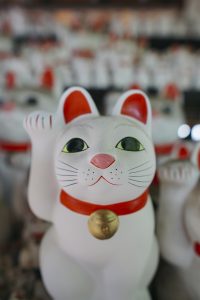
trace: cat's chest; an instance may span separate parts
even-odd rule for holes
[[[74,256],[85,260],[86,259],[97,261],[113,256],[113,250],[120,254],[131,256],[135,254],[137,256],[144,250],[144,256],[147,249],[151,246],[154,232],[154,215],[150,198],[144,208],[135,213],[124,216],[119,216],[119,228],[112,238],[105,240],[99,240],[92,236],[88,228],[88,222],[89,216],[84,215],[73,212],[66,208],[58,201],[55,208],[53,220],[56,230],[58,238],[58,242],[63,250]]]

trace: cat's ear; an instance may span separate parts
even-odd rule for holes
[[[193,152],[192,153],[191,159],[192,163],[196,165],[200,171],[200,141],[199,144],[198,142],[194,148]]]
[[[146,94],[140,90],[130,90],[121,95],[114,108],[112,115],[124,115],[136,120],[141,123],[145,126],[149,134],[151,134],[151,117],[152,119],[151,111],[151,107],[150,102]]]
[[[89,114],[94,115],[99,115],[98,111],[91,96],[90,95],[84,88],[78,87],[72,87],[67,90],[62,94],[59,105],[57,113],[58,118],[63,120],[64,123],[68,123],[74,119],[81,116]]]

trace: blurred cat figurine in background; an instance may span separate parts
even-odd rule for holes
[[[152,111],[153,116],[152,119],[152,132],[153,140],[155,148],[156,155],[157,167],[164,162],[170,157],[175,144],[176,144],[179,139],[178,134],[178,129],[181,125],[185,123],[184,119],[184,115],[182,107],[182,100],[181,93],[176,85],[172,83],[168,83],[158,94],[151,97]],[[159,180],[157,171],[155,177],[151,186],[151,194],[154,204],[157,206],[159,190]]]
[[[157,285],[158,299],[164,300],[169,299],[173,300],[178,299],[186,299],[195,300],[200,298],[200,288],[199,284],[200,272],[200,219],[200,201],[198,180],[200,172],[200,144],[197,144],[192,152],[191,159],[176,159],[170,160],[161,166],[159,170],[160,188],[159,204],[157,216],[157,231],[162,257],[169,265],[166,264],[158,273],[157,278]],[[185,149],[185,153],[189,150],[190,149]],[[184,152],[182,147],[182,153]]]
[[[1,103],[0,110],[0,175],[4,184],[3,198],[10,202],[10,205],[14,214],[17,219],[23,220],[24,216],[27,212],[26,210],[27,206],[26,196],[28,172],[30,165],[30,147],[31,149],[30,139],[23,127],[23,120],[27,114],[35,110],[39,110],[43,109],[53,111],[56,105],[56,101],[54,100],[53,85],[54,85],[52,72],[45,69],[40,79],[41,81],[39,85],[31,84],[27,85],[23,84],[19,86],[16,78],[18,74],[9,71],[5,75],[4,97]]]
[[[166,158],[170,156],[172,150],[174,145],[179,139],[178,134],[178,130],[179,126],[183,124],[185,119],[182,107],[182,102],[181,93],[175,84],[171,83],[166,85],[164,89],[158,94],[158,97],[151,98],[152,109],[153,115],[152,128],[153,136],[153,140],[155,147],[158,163],[163,161]]]
[[[154,214],[151,201],[147,190],[153,178],[155,170],[155,155],[151,137],[151,109],[147,96],[139,90],[131,90],[123,94],[118,101],[111,116],[100,116],[91,97],[85,89],[73,87],[69,89],[62,95],[58,109],[55,115],[42,112],[36,112],[29,115],[23,123],[32,140],[32,159],[29,188],[29,203],[32,210],[38,217],[53,223],[42,241],[40,252],[41,271],[44,282],[49,293],[55,300],[108,300],[112,299],[119,300],[145,300],[151,298],[147,289],[156,269],[158,257],[158,249],[154,231]]]

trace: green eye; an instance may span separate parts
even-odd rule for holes
[[[62,152],[67,153],[74,153],[83,151],[89,148],[85,141],[80,138],[74,138],[72,139],[66,143],[62,150]]]
[[[116,146],[116,148],[127,151],[140,151],[144,150],[144,148],[142,144],[135,138],[131,137],[126,137],[121,140],[120,140]]]

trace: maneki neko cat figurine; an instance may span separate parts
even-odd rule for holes
[[[160,300],[169,299],[173,300],[180,299],[188,299],[193,300],[200,299],[200,288],[199,284],[200,272],[200,205],[199,186],[198,182],[200,173],[200,144],[197,144],[194,148],[190,159],[178,160],[171,160],[162,165],[159,170],[160,188],[159,205],[157,219],[157,233],[161,251],[161,255],[164,260],[169,263],[161,272],[159,272],[157,277],[163,278],[163,283],[158,279],[158,296]],[[168,281],[168,286],[165,285]],[[179,291],[178,286],[180,286],[180,291]],[[164,283],[165,286],[161,288]]]
[[[151,138],[151,109],[147,96],[139,90],[131,90],[123,94],[118,101],[111,116],[99,116],[98,112],[91,97],[84,88],[75,87],[69,89],[62,95],[58,109],[55,115],[42,112],[36,112],[29,115],[23,123],[32,140],[32,160],[29,187],[29,203],[32,210],[38,217],[52,223],[52,225],[42,240],[40,251],[40,264],[43,280],[48,291],[52,298],[58,300],[112,300],[126,300],[151,299],[147,288],[157,267],[158,255],[157,243],[154,233],[154,214],[152,204],[148,192],[148,188],[153,178],[155,170],[155,158],[154,149]]]
[[[178,134],[178,129],[181,125],[185,123],[185,119],[183,110],[182,105],[183,100],[180,91],[176,85],[172,83],[168,83],[165,87],[159,94],[158,97],[152,98],[151,99],[153,118],[152,126],[153,140],[155,147],[156,155],[158,164],[168,160],[172,152],[174,145],[179,139]]]

